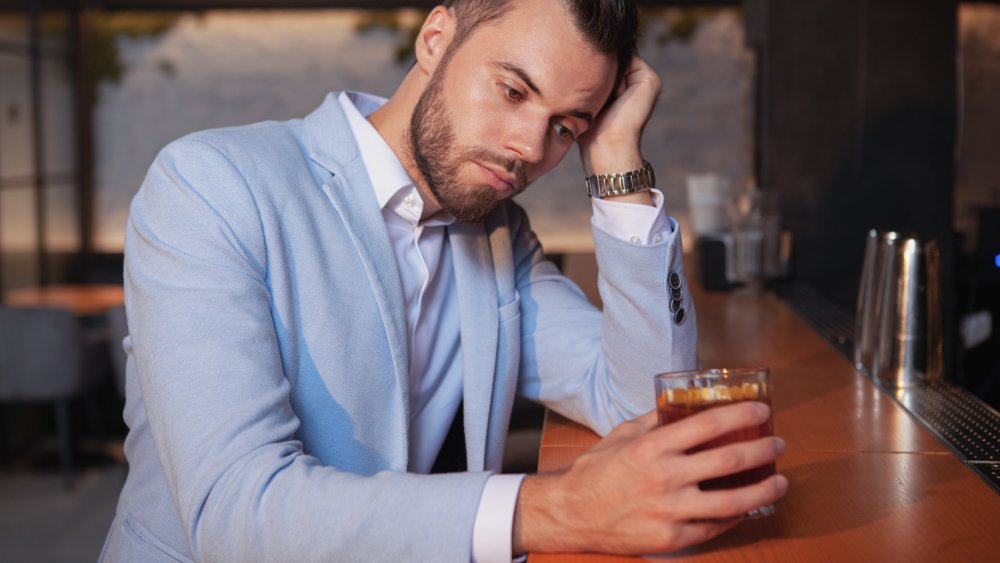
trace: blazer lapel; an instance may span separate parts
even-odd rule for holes
[[[304,119],[304,125],[310,158],[332,174],[323,183],[323,189],[349,233],[376,299],[386,332],[394,367],[396,382],[400,392],[401,401],[397,406],[397,413],[403,422],[404,434],[399,437],[405,461],[409,412],[409,384],[408,379],[409,353],[405,330],[406,324],[401,279],[383,218],[360,153],[335,94],[331,92],[320,107]]]
[[[396,378],[403,400],[404,413],[408,413],[408,376],[409,354],[405,331],[406,323],[401,280],[382,217],[372,192],[361,185],[357,175],[347,173],[353,180],[345,180],[344,176],[336,175],[324,184],[324,189],[348,231],[366,272],[371,287],[376,299],[385,328],[392,355]],[[365,197],[355,197],[358,192],[366,192],[372,201],[365,201]]]
[[[485,463],[486,442],[496,359],[498,335],[498,298],[490,247],[483,225],[457,222],[448,227],[449,239],[453,252],[460,316],[460,329],[463,369],[464,420],[469,471],[482,471]]]

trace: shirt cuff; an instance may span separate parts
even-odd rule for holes
[[[659,244],[667,240],[672,228],[665,206],[662,192],[656,189],[650,191],[653,202],[653,206],[593,198],[593,226],[618,239],[640,245],[650,245]]]
[[[493,475],[488,478],[482,493],[474,524],[472,547],[472,563],[512,563],[512,530],[515,507],[520,487],[525,475]]]

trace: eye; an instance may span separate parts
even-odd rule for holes
[[[574,139],[574,134],[572,130],[564,125],[560,123],[556,123],[553,127],[557,135],[558,136],[563,139],[572,140]]]
[[[524,100],[524,96],[522,92],[515,88],[507,84],[502,82],[498,82],[497,84],[499,88],[507,99],[514,102],[520,102]]]

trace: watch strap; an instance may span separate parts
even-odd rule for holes
[[[638,169],[625,172],[610,174],[592,174],[585,178],[589,197],[602,199],[609,196],[616,196],[642,192],[652,189],[655,185],[655,175],[649,161],[643,160],[643,166]]]

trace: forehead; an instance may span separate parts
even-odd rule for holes
[[[597,53],[575,26],[562,0],[513,0],[499,20],[482,25],[473,32],[455,55],[486,64],[500,62],[513,64],[525,70],[539,87],[546,99],[554,103],[586,103],[585,109],[596,113],[610,94],[614,82],[616,62],[612,57]]]

